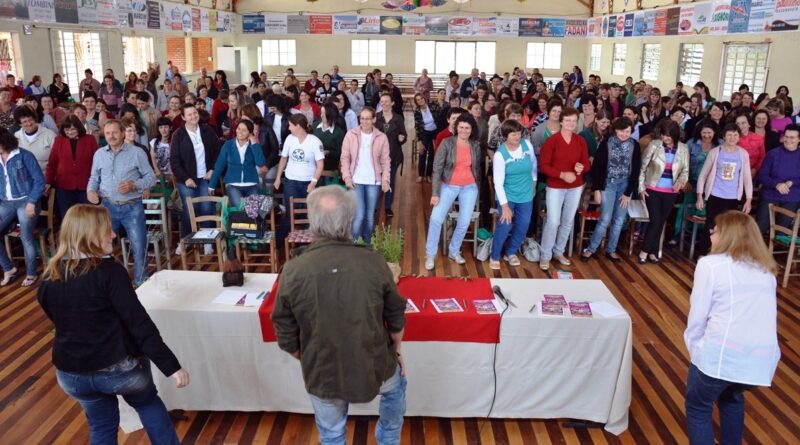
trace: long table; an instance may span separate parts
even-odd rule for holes
[[[408,380],[407,395],[407,416],[486,417],[493,400],[493,358],[497,373],[497,394],[490,416],[494,418],[572,418],[604,423],[607,431],[618,435],[627,428],[631,396],[632,330],[630,316],[582,318],[539,316],[528,309],[546,294],[563,294],[568,300],[606,301],[619,307],[619,303],[600,280],[571,280],[491,279],[518,308],[507,311],[501,322],[500,344],[495,344],[443,342],[404,342],[403,348]],[[136,290],[140,299],[168,344],[191,375],[191,385],[180,390],[153,366],[153,374],[160,394],[169,409],[228,411],[281,411],[299,413],[313,413],[303,382],[299,361],[279,349],[276,343],[263,343],[256,307],[229,306],[211,303],[222,289],[220,273],[164,270]],[[270,290],[276,274],[246,274],[243,289],[250,291]],[[378,400],[369,403],[351,405],[349,413],[373,415],[378,413]],[[134,412],[123,409],[123,427],[128,431],[138,426]]]

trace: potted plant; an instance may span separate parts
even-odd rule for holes
[[[400,262],[403,254],[404,242],[404,235],[402,229],[392,230],[391,226],[380,225],[382,227],[377,228],[373,234],[371,242],[374,250],[383,256],[392,272],[395,282],[398,282],[401,271]]]

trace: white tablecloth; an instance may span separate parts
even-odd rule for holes
[[[563,294],[569,301],[607,301],[619,307],[618,303],[600,280],[567,280],[491,279],[518,308],[507,311],[501,323],[501,334],[496,356],[497,394],[491,418],[576,418],[604,423],[607,431],[620,435],[627,427],[631,395],[632,333],[629,315],[610,318],[541,317],[527,310],[545,294]],[[138,289],[138,295],[167,343],[191,375],[191,385],[179,390],[153,366],[153,373],[160,395],[169,409],[228,411],[280,411],[302,413],[313,413],[303,382],[299,362],[279,349],[277,344],[262,342],[257,309],[210,303],[221,290],[221,274],[214,272],[162,271]],[[488,414],[493,392],[493,344],[442,342],[404,342],[403,347],[408,380],[407,395],[407,416],[484,417]],[[276,274],[246,274],[244,288],[249,291],[270,290]],[[351,405],[350,414],[377,414],[378,399],[368,404]],[[137,425],[135,413],[123,410],[123,427],[129,431]]]

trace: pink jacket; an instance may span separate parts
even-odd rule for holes
[[[390,182],[390,150],[388,138],[385,134],[375,128],[372,133],[372,160],[376,178],[381,182]],[[342,174],[342,178],[346,183],[351,180],[356,168],[358,161],[361,136],[361,128],[357,127],[347,132],[344,138],[341,155],[340,162]]]

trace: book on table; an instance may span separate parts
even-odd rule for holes
[[[406,304],[405,313],[419,313],[420,311],[418,307],[415,304],[412,299],[409,298],[406,300]]]
[[[216,238],[219,233],[219,229],[201,229],[195,233],[192,237],[194,239],[207,239],[212,240],[216,239]]]
[[[540,314],[547,316],[564,316],[564,311],[565,305],[554,303],[549,303],[542,300],[540,307]]]
[[[438,313],[464,312],[465,308],[462,308],[461,306],[455,298],[442,298],[440,299],[431,299],[431,302]]]
[[[545,294],[543,302],[556,305],[567,306],[567,302],[564,296],[562,295]]]
[[[472,303],[477,313],[483,315],[494,314],[498,314],[500,311],[497,301],[494,299],[488,299],[484,300],[472,300]]]
[[[570,313],[573,317],[580,317],[585,318],[592,317],[592,311],[589,302],[584,301],[582,302],[568,302]]]

